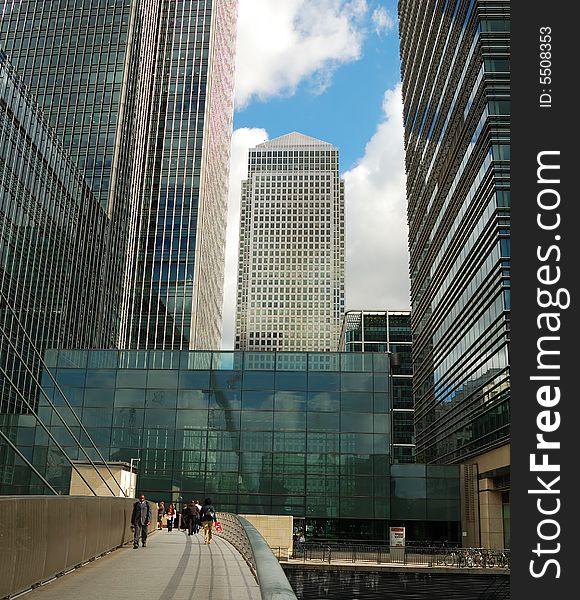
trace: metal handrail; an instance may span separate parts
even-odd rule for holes
[[[217,517],[223,526],[223,531],[216,534],[232,544],[243,556],[259,584],[262,600],[298,600],[279,562],[266,541],[254,526],[247,520],[231,513],[218,512]]]
[[[292,554],[293,558],[305,561],[336,562],[370,562],[380,564],[390,563],[401,564],[413,564],[431,567],[482,568],[497,568],[510,570],[511,550],[502,550],[483,548],[464,548],[440,546],[418,546],[402,548],[385,545],[343,544],[327,544],[312,542],[306,542],[300,547],[295,547]]]

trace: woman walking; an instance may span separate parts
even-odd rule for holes
[[[173,528],[174,522],[176,515],[176,511],[173,503],[171,503],[168,508],[166,513],[167,521],[167,528],[168,532],[171,532]]]

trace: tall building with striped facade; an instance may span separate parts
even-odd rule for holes
[[[235,349],[245,350],[334,351],[338,345],[344,310],[344,262],[345,258],[344,183],[339,176],[338,149],[329,143],[294,132],[260,144],[249,151],[248,179],[242,183],[241,213]]]
[[[401,64],[403,89],[411,287],[411,318],[417,461],[432,463],[463,463],[467,472],[464,514],[471,516],[463,523],[467,545],[493,547],[509,546],[510,479],[510,2],[506,0],[399,0]]]

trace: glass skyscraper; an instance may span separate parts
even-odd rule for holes
[[[413,359],[417,460],[427,462],[463,462],[473,465],[474,498],[479,501],[481,544],[495,547],[506,542],[506,528],[497,523],[509,523],[509,487],[510,379],[509,375],[510,291],[510,1],[473,0],[467,1],[399,0],[408,209],[413,343]]]
[[[126,273],[131,270],[130,241],[136,226],[142,165],[146,152],[152,66],[157,33],[158,3],[154,0],[132,1],[112,0],[96,3],[91,0],[77,0],[65,3],[54,0],[21,0],[6,6],[1,25],[0,44],[45,114],[50,125],[100,201],[108,216],[106,255],[102,267],[103,303],[100,307],[98,321],[104,331],[105,346],[111,347],[117,343],[121,318],[121,300],[127,292]]]
[[[102,277],[105,290],[100,322],[109,334],[109,345],[149,348],[219,347],[220,339],[229,152],[233,106],[233,70],[237,0],[185,0],[180,2],[152,0],[24,0],[4,5],[0,43],[43,109],[50,123],[108,213],[109,223]]]
[[[234,65],[237,13],[237,0],[187,0],[180,2],[163,0],[161,8],[150,132],[150,147],[147,158],[144,189],[137,235],[136,262],[130,285],[133,294],[128,306],[128,318],[122,336],[125,347],[149,349],[214,349],[220,346],[227,209],[227,193],[233,110]]]
[[[0,412],[9,413],[26,411],[36,406],[42,353],[47,348],[80,347],[100,347],[103,342],[97,309],[101,292],[99,267],[104,252],[106,228],[106,213],[51,129],[4,53],[0,51],[0,386]]]
[[[248,179],[242,183],[241,213],[235,348],[251,350],[335,351],[338,345],[344,307],[344,182],[339,177],[337,148],[328,143],[295,132],[264,142],[249,151]]]
[[[410,319],[410,311],[364,311],[350,310],[345,315],[340,338],[339,351],[352,352],[390,352],[390,357],[392,400],[391,449],[391,460],[395,463],[415,462],[414,407],[412,389],[412,362],[411,358],[412,342]]]

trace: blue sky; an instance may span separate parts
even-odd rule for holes
[[[222,349],[233,348],[238,240],[240,184],[246,175],[248,149],[265,140],[295,131],[333,143],[339,148],[341,175],[345,180],[346,228],[346,265],[345,292],[347,309],[409,309],[409,288],[402,115],[396,0],[240,0],[236,65],[236,105],[231,157],[223,339]]]
[[[339,146],[341,171],[349,170],[363,154],[365,146],[373,134],[382,115],[382,102],[385,89],[394,87],[400,79],[399,47],[396,24],[388,31],[375,32],[371,16],[373,11],[369,11],[364,26],[369,30],[363,42],[361,59],[341,65],[334,73],[331,82],[323,93],[314,93],[312,83],[308,79],[301,82],[296,92],[289,96],[285,95],[265,100],[254,99],[247,107],[236,110],[234,117],[234,127],[266,128],[271,138],[296,130]],[[373,7],[383,6],[395,21],[396,2],[368,2]]]

